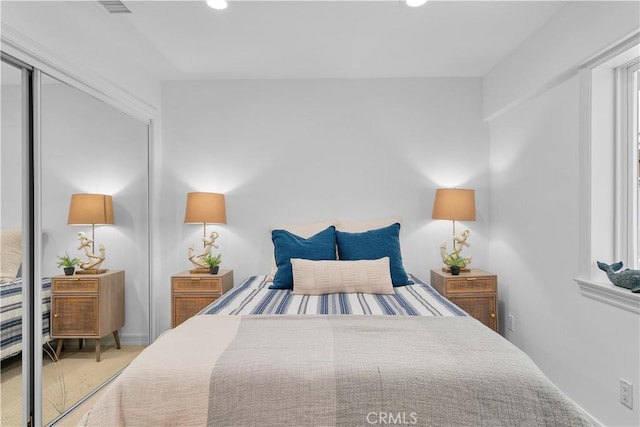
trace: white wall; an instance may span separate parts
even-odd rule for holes
[[[563,84],[491,122],[491,268],[500,275],[500,299],[503,305],[501,324],[510,313],[515,317],[515,332],[505,332],[508,339],[526,352],[560,388],[605,425],[638,425],[638,399],[633,411],[619,404],[619,377],[625,378],[636,385],[640,383],[638,366],[640,329],[637,315],[582,297],[574,280],[578,270],[578,183],[578,81],[575,77]]]
[[[202,226],[183,224],[186,193],[190,191],[212,191],[226,193],[228,225],[208,227],[220,231],[219,243],[224,267],[233,269],[236,283],[250,275],[268,273],[272,249],[269,231],[271,225],[280,223],[307,222],[331,218],[350,219],[372,219],[399,215],[403,217],[401,236],[404,262],[408,271],[427,279],[429,269],[440,267],[439,244],[450,237],[451,223],[430,219],[435,189],[439,187],[469,187],[477,190],[477,221],[461,224],[470,227],[474,267],[487,267],[488,159],[488,131],[481,119],[481,83],[479,79],[433,79],[331,80],[236,80],[165,82],[162,90],[163,140],[158,168],[163,172],[157,187],[160,208],[157,241],[162,260],[155,268],[153,279],[158,333],[170,326],[170,275],[190,268],[186,257],[188,245],[200,245]]]
[[[498,95],[520,100],[490,121],[491,217],[491,269],[499,273],[502,326],[508,314],[515,316],[515,331],[506,333],[507,338],[525,351],[562,390],[605,425],[625,426],[640,425],[639,394],[634,392],[634,409],[630,410],[619,403],[619,379],[624,378],[632,382],[638,391],[640,381],[640,320],[637,315],[581,296],[574,279],[579,271],[579,218],[586,213],[579,210],[579,108],[580,92],[577,74],[560,82],[552,72],[538,76],[548,79],[532,81],[512,67],[497,95],[494,86],[485,83],[485,99],[498,99]],[[513,53],[512,57],[526,58],[526,67],[537,69],[537,64],[544,64],[543,71],[565,67],[564,59],[548,64],[549,51],[559,58],[564,50],[597,53],[608,47],[606,40],[617,40],[625,36],[608,25],[596,26],[589,15],[589,31],[604,31],[603,37],[592,37],[587,41],[573,35],[582,32],[581,20],[593,7],[585,4],[571,4],[574,23],[565,27],[565,40],[560,44],[543,28],[522,46],[523,51]],[[527,49],[533,44],[539,47],[537,52]],[[503,92],[507,88],[518,86],[517,90]],[[547,91],[535,93],[542,87],[549,87]],[[553,21],[545,27],[555,28]],[[609,18],[602,13],[603,23]],[[612,5],[614,16],[618,9]],[[620,32],[628,31],[621,25]],[[579,64],[569,67],[576,70]]]
[[[508,108],[526,100],[543,87],[549,87],[567,76],[575,73],[577,65],[591,58],[602,50],[638,30],[640,18],[640,1],[588,1],[586,2],[569,2],[544,25],[486,75],[483,82],[484,92],[484,114],[486,118],[491,118]]]
[[[120,332],[123,344],[147,344],[149,334],[149,264],[147,191],[148,181],[148,131],[146,125],[97,100],[78,90],[45,78],[42,90],[42,222],[44,237],[43,276],[63,274],[57,266],[57,256],[66,253],[86,260],[85,252],[78,250],[77,232],[82,231],[91,237],[91,226],[69,226],[67,222],[71,193],[94,193],[109,194],[113,197],[115,225],[95,227],[96,253],[100,244],[106,246],[106,258],[102,268],[125,271],[125,325]]]
[[[37,65],[46,72],[54,72],[58,68],[125,104],[151,111],[160,104],[160,80],[158,76],[165,70],[173,68],[154,46],[128,25],[125,15],[109,15],[98,2],[86,1],[65,2],[61,1],[17,1],[13,2],[2,2],[1,27],[4,51],[35,65],[19,51],[14,50],[12,44],[16,44],[40,60]],[[118,47],[124,44],[136,46],[136,54],[130,54]],[[48,64],[55,64],[55,69]]]
[[[22,163],[21,102],[21,91],[19,86],[3,84],[0,92],[2,105],[0,123],[1,139],[0,150],[0,193],[2,201],[0,209],[0,223],[3,228],[22,228],[22,187],[21,183],[22,171]],[[20,75],[19,70],[2,63],[2,73]]]

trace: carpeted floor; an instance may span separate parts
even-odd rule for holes
[[[113,345],[102,345],[101,362],[95,362],[95,347],[88,341],[83,350],[71,349],[63,351],[59,363],[53,363],[46,355],[43,370],[43,421],[48,423],[130,363],[144,348],[144,346],[124,346],[119,350]],[[21,361],[19,355],[2,362],[0,391],[1,405],[1,426],[21,426],[22,401],[22,388]],[[66,417],[57,425],[68,425],[72,418],[77,421],[91,407],[86,404],[80,407],[71,415]]]

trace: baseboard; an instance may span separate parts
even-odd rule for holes
[[[576,403],[576,407],[577,405],[584,413],[584,414],[588,416],[595,426],[599,426],[602,427],[605,425],[602,423],[594,417],[587,411],[586,410]]]
[[[120,340],[122,345],[149,345],[150,341],[149,340],[149,334],[120,334]],[[113,339],[113,336],[110,337]]]
[[[149,335],[145,334],[120,334],[120,341],[121,345],[143,345],[145,346],[149,344]],[[79,340],[71,338],[65,340],[65,348],[71,348],[75,349],[79,348]],[[101,345],[115,345],[115,341],[113,335],[109,335],[104,337],[100,340]],[[92,339],[88,339],[89,345],[94,345],[91,343]]]

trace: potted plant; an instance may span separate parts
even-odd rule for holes
[[[58,267],[62,267],[64,271],[65,275],[73,275],[75,270],[75,266],[82,262],[77,258],[70,258],[66,251],[64,256],[58,256]]]
[[[217,274],[219,270],[219,266],[221,262],[221,254],[215,255],[217,256],[213,256],[210,254],[204,259],[204,263],[209,267],[210,274]]]
[[[459,275],[460,269],[465,267],[469,260],[465,258],[460,255],[459,251],[454,251],[448,256],[445,262],[450,268],[452,275]]]

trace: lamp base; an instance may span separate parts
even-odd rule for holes
[[[460,271],[462,273],[466,273],[472,271],[468,268],[460,268],[459,272]],[[449,267],[442,267],[442,271],[444,272],[451,273],[451,268]]]
[[[84,270],[82,269],[78,269],[80,270],[76,270],[75,274],[102,274],[107,272],[109,270],[103,269],[88,269]]]
[[[191,275],[192,274],[210,274],[210,272],[209,268],[194,268],[189,271]]]

